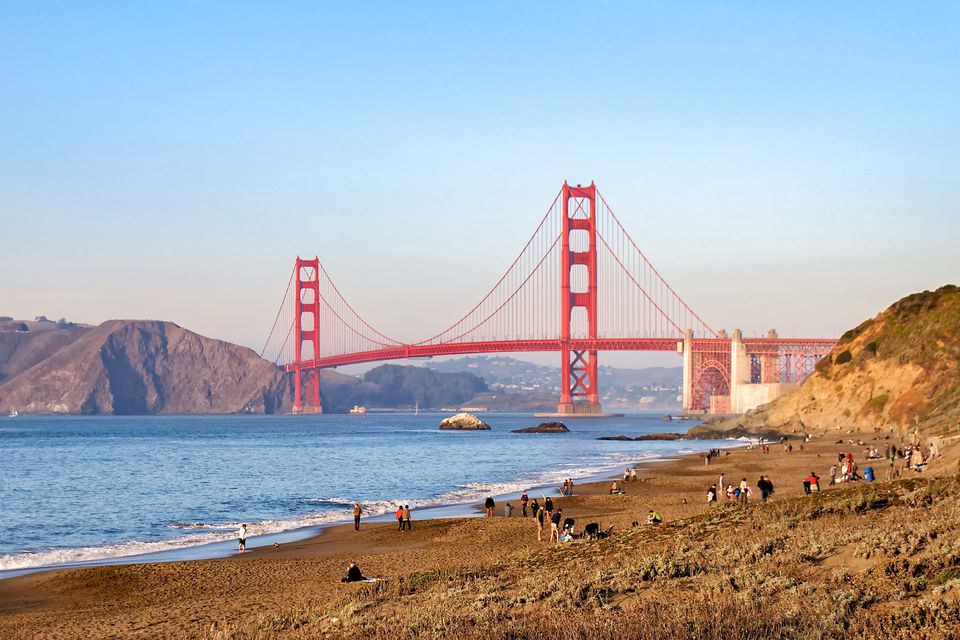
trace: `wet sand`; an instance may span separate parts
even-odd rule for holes
[[[366,575],[389,579],[429,568],[480,568],[516,551],[550,543],[537,541],[534,520],[521,518],[518,502],[512,518],[501,517],[503,502],[498,502],[496,518],[468,518],[419,521],[414,517],[412,531],[398,532],[395,523],[362,523],[359,533],[350,525],[330,527],[317,537],[282,545],[279,551],[261,547],[227,558],[181,562],[110,566],[48,571],[0,581],[0,638],[100,638],[204,636],[220,625],[253,620],[277,610],[319,605],[358,587],[338,582],[350,561],[357,562]],[[735,483],[745,476],[753,489],[760,474],[769,474],[776,488],[774,500],[803,494],[802,480],[812,471],[826,478],[838,451],[853,451],[861,468],[870,464],[863,460],[863,446],[839,445],[834,439],[814,440],[800,451],[797,440],[788,454],[782,445],[771,445],[769,455],[744,448],[728,450],[706,467],[701,455],[639,465],[637,481],[625,483],[626,495],[609,495],[609,481],[577,486],[575,497],[551,496],[567,517],[576,518],[578,530],[593,520],[616,531],[629,526],[633,520],[643,521],[649,509],[656,508],[667,521],[704,513],[707,488],[724,474],[726,482]],[[847,435],[843,438],[861,439],[882,449],[884,442],[871,434]],[[879,480],[885,479],[887,466],[883,460],[873,462]]]

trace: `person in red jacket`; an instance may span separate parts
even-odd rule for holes
[[[807,494],[820,491],[819,482],[819,477],[812,471],[811,474],[803,480],[804,488]]]

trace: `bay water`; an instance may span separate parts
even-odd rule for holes
[[[177,559],[222,555],[232,552],[238,524],[247,522],[253,546],[315,534],[323,525],[351,520],[352,501],[361,501],[367,518],[392,513],[398,503],[410,504],[415,518],[455,512],[440,506],[479,504],[488,495],[510,497],[523,489],[535,489],[530,497],[552,492],[566,478],[581,479],[619,472],[636,462],[704,451],[719,444],[713,441],[602,441],[595,438],[688,429],[692,422],[666,424],[659,413],[599,419],[565,419],[570,434],[514,434],[511,430],[535,425],[541,421],[528,414],[482,414],[491,431],[455,432],[438,430],[441,414],[369,414],[365,415],[284,416],[34,417],[0,418],[0,578],[47,566],[121,562],[130,558]],[[473,513],[461,505],[458,516]]]

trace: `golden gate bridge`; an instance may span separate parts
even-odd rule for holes
[[[681,353],[684,366],[683,404],[686,412],[736,413],[803,380],[836,343],[836,339],[784,339],[771,332],[764,338],[743,338],[738,330],[731,336],[711,328],[662,277],[631,237],[594,184],[571,186],[565,182],[526,244],[490,291],[455,323],[420,342],[407,342],[388,337],[364,319],[340,292],[318,258],[297,259],[261,355],[283,366],[293,376],[294,412],[321,412],[320,369],[367,362],[451,355],[520,352],[560,352],[561,379],[558,415],[598,415],[602,413],[598,383],[598,353],[602,351],[656,351]]]

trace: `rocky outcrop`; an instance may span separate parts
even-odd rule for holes
[[[0,385],[0,408],[15,408],[21,413],[66,414],[247,413],[273,413],[286,410],[290,405],[287,378],[282,370],[247,348],[201,336],[169,322],[114,320],[93,328],[81,328],[30,336],[37,344],[31,349],[14,349],[5,360],[11,376]]]
[[[545,422],[533,427],[530,427],[522,429],[512,430],[511,433],[566,433],[570,431],[565,425],[559,422]]]
[[[625,435],[611,436],[603,436],[596,438],[597,440],[614,441],[669,441],[689,439],[687,435],[676,433],[653,433],[649,434],[645,434],[635,437],[630,437]]]
[[[796,434],[830,431],[894,431],[902,434],[914,430],[931,435],[946,435],[960,422],[960,287],[949,285],[936,290],[913,294],[902,299],[877,316],[846,332],[832,352],[818,363],[815,372],[795,391],[740,417],[706,422],[690,430],[689,435],[705,437],[735,437],[739,435]]]
[[[467,413],[459,413],[444,419],[440,423],[439,429],[443,430],[490,430],[489,426],[474,415]]]

